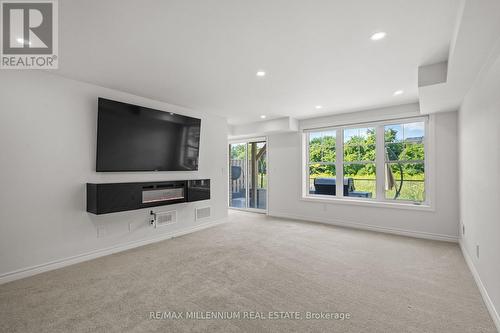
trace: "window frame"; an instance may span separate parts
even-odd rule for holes
[[[302,169],[302,187],[301,200],[317,202],[348,204],[371,206],[382,206],[403,209],[434,210],[432,198],[433,198],[434,154],[434,129],[432,116],[418,116],[414,117],[396,118],[391,119],[367,122],[359,122],[316,128],[306,128],[302,130],[302,148],[303,152]],[[385,144],[385,125],[391,125],[404,124],[414,122],[424,122],[424,167],[425,173],[424,186],[425,200],[420,202],[398,199],[387,199],[385,191],[385,182],[384,171],[386,161],[384,152]],[[376,141],[375,150],[376,157],[374,162],[376,169],[376,194],[375,198],[364,198],[344,196],[343,189],[344,142],[344,130],[352,128],[366,128],[371,127],[375,128]],[[309,194],[310,183],[309,174],[309,133],[329,130],[334,130],[336,134],[336,159],[335,163],[336,175],[336,179],[342,179],[336,183],[336,196],[325,195]]]
[[[321,129],[314,132],[325,131],[335,131],[335,143],[336,141],[335,150],[335,155],[336,157],[335,162],[319,162],[311,163],[310,159],[309,142],[309,135],[306,136],[307,142],[304,144],[306,145],[305,164],[307,183],[306,185],[307,187],[307,193],[309,193],[310,183],[310,168],[311,164],[330,165],[334,165],[336,173],[336,178],[338,174],[337,172],[338,154],[337,146],[338,142],[337,135],[338,137],[338,132],[336,129],[330,128],[326,128],[328,129]],[[324,197],[337,197],[337,195],[333,196],[334,195],[324,195]],[[318,196],[322,197],[322,195],[315,195]],[[314,131],[310,131],[307,133],[309,133]]]

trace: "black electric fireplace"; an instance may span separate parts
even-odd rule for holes
[[[104,214],[172,204],[187,202],[191,202],[210,199],[210,179],[203,179],[201,180],[183,180],[177,181],[118,183],[103,183],[99,184],[87,183],[87,211],[94,214]]]

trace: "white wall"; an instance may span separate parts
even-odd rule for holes
[[[471,259],[473,272],[477,272],[480,280],[479,284],[486,302],[499,329],[500,329],[500,318],[498,314],[500,310],[500,93],[500,48],[497,48],[496,56],[492,61],[491,66],[484,68],[482,74],[476,82],[465,98],[459,111],[460,155],[460,195],[461,221],[465,227],[465,233],[462,237],[462,246],[467,256]],[[477,257],[476,249],[479,244],[479,257]]]
[[[458,215],[457,124],[457,112],[433,115],[435,138],[435,181],[433,200],[434,211],[428,211],[380,207],[370,207],[340,203],[309,202],[301,199],[301,174],[302,170],[301,157],[301,132],[269,135],[269,166],[270,170],[269,191],[269,214],[275,216],[292,217],[314,221],[355,226],[385,231],[449,240],[457,240],[459,219]],[[405,105],[358,113],[354,113],[301,121],[302,128],[353,123],[360,120],[373,121],[387,118],[404,117],[418,115],[418,105]]]
[[[269,120],[237,125],[229,125],[229,140],[253,137],[276,133],[291,132],[298,130],[298,123],[297,119],[290,117],[284,117],[280,118],[274,119]]]
[[[220,220],[227,216],[227,128],[226,119],[215,116],[207,116],[182,108],[116,91],[67,79],[39,71],[2,71],[0,78],[0,279],[6,280],[12,272],[47,263],[141,240],[150,240],[165,234],[186,230],[202,223]],[[199,172],[95,173],[97,102],[98,96],[202,118],[202,127]],[[149,209],[98,216],[86,213],[86,196],[85,183],[90,182],[119,182],[190,179],[211,178],[212,201],[156,207],[163,210],[178,209],[178,221],[176,225],[154,229],[147,222]],[[194,221],[194,207],[211,205],[213,216],[210,220]],[[98,238],[97,227],[104,228],[105,235]]]

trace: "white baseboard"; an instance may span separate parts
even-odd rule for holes
[[[458,243],[458,237],[451,236],[447,235],[400,229],[383,227],[371,225],[350,221],[336,219],[315,217],[310,217],[278,212],[270,212],[269,216],[292,219],[304,221],[314,222],[345,227],[357,229],[373,231],[404,236],[416,238],[444,241]]]
[[[155,237],[141,240],[134,241],[78,255],[69,257],[54,261],[5,273],[0,275],[0,284],[2,284],[41,273],[53,270],[75,264],[123,251],[180,236],[215,226],[227,222],[226,218],[220,220],[216,220],[197,225],[186,229],[168,233],[163,233]]]
[[[494,305],[483,283],[477,270],[476,269],[474,264],[468,252],[463,243],[462,239],[459,240],[460,247],[466,262],[472,274],[487,308],[492,319],[496,327],[498,332],[500,332],[500,318],[499,314]]]

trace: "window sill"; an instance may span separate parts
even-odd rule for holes
[[[413,210],[426,211],[435,211],[434,207],[428,204],[416,204],[405,202],[390,202],[378,201],[366,199],[360,199],[340,198],[318,195],[313,196],[309,195],[301,196],[301,201],[318,202],[333,204],[343,204],[370,207],[390,208],[395,209]]]

